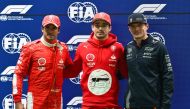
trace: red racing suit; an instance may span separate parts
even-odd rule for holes
[[[71,64],[72,64],[72,60],[71,59],[66,45],[62,42],[57,41],[57,43],[53,45],[46,42],[42,37],[41,39],[34,41],[23,46],[21,52],[15,71],[15,73],[13,77],[13,96],[14,100],[16,103],[21,101],[22,89],[23,84],[23,80],[27,75],[28,77],[28,85],[27,104],[27,109],[62,109],[62,91],[63,77],[64,69]]]
[[[124,57],[124,50],[123,45],[117,42],[117,37],[113,34],[110,33],[108,39],[104,40],[105,41],[100,41],[93,38],[94,33],[92,33],[88,41],[80,44],[79,45],[77,49],[74,61],[73,60],[74,64],[73,68],[69,68],[71,73],[69,74],[76,74],[75,76],[82,70],[83,72],[80,83],[82,88],[83,98],[82,109],[114,109],[121,109],[118,105],[119,83],[119,81],[116,75],[117,75],[118,70],[124,78],[128,76],[126,61]],[[74,75],[69,75],[72,76]]]

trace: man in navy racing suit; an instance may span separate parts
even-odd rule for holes
[[[149,26],[146,19],[144,15],[139,13],[135,13],[131,15],[130,15],[128,19],[128,28],[132,35],[134,40],[129,43],[125,48],[126,59],[127,59],[129,77],[128,82],[128,91],[125,98],[126,102],[126,108],[129,109],[170,109],[171,98],[173,94],[173,73],[169,55],[167,50],[165,46],[159,41],[155,39],[149,34],[147,32]]]

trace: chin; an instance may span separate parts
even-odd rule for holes
[[[99,38],[103,38],[105,36],[96,36]]]
[[[50,40],[54,40],[56,38],[53,36],[49,36],[48,39]]]
[[[144,35],[140,34],[135,35],[134,33],[134,37],[136,38],[140,38]]]

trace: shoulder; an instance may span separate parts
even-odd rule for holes
[[[132,46],[134,46],[133,42],[134,44],[134,41],[130,41],[125,47],[126,48]]]
[[[129,45],[133,44],[134,41],[130,41],[127,45]]]
[[[78,46],[78,48],[84,48],[82,47],[86,48],[91,44],[86,41],[85,42],[81,42]]]
[[[122,44],[123,43],[116,42],[114,45],[119,48],[124,48]]]
[[[62,49],[67,49],[68,51],[68,45],[67,47],[66,43],[59,41],[58,42],[61,46],[62,47],[64,48]]]
[[[35,40],[31,42],[29,42],[22,46],[21,51],[23,53],[29,55],[30,53],[34,53],[33,52],[36,48],[40,48],[37,46],[39,45],[41,41],[38,39],[36,40]]]
[[[35,40],[31,42],[26,43],[26,45],[23,45],[22,48],[27,48],[31,49],[34,48],[41,42],[40,39],[36,39],[38,40]]]
[[[115,50],[119,52],[123,52],[124,50],[124,48],[122,44],[118,42],[115,42],[114,44],[110,46],[111,50]]]

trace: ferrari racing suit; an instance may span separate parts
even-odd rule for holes
[[[23,46],[20,55],[15,71],[13,78],[13,97],[15,102],[21,102],[23,82],[23,78],[28,77],[28,83],[27,104],[27,109],[62,109],[62,92],[63,76],[64,70],[68,65],[72,64],[72,61],[69,54],[67,47],[64,43],[59,41],[58,40],[56,44],[50,44],[44,40],[43,36],[41,39],[31,42]]]

